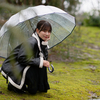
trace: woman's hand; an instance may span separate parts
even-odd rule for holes
[[[43,60],[43,66],[48,67],[50,67],[50,62],[46,60]]]
[[[50,36],[49,36],[46,41],[49,41],[50,40]]]

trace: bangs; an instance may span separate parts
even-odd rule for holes
[[[40,32],[41,31],[45,31],[43,32],[49,31],[47,32],[52,32],[52,28],[50,24],[46,22],[41,26]]]

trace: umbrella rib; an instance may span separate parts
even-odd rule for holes
[[[52,20],[53,22],[54,20],[53,20],[50,17],[49,20]],[[57,23],[58,24],[62,27],[63,27],[61,24]],[[51,14],[58,14],[54,12],[54,13]],[[70,33],[70,31],[69,30],[67,30]],[[44,16],[44,18],[47,18]],[[63,18],[66,18],[62,16]],[[74,25],[71,21],[72,24]],[[59,13],[58,13],[59,14]],[[62,14],[63,14],[63,13]],[[56,22],[56,21],[55,21]],[[74,27],[74,26],[73,27]]]
[[[29,21],[30,25],[34,33],[34,30],[31,24],[30,19]]]

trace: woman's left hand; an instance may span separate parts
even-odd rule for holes
[[[45,40],[47,41],[51,40],[50,39],[50,37]]]
[[[43,60],[43,66],[48,67],[50,67],[50,62],[46,60]]]

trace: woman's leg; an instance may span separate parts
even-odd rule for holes
[[[37,90],[37,82],[34,82],[34,84],[31,80],[27,79],[27,76],[25,82],[25,83],[27,86],[27,91],[31,94],[36,94]]]

